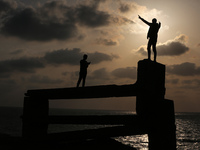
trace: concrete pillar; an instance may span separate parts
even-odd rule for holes
[[[148,106],[152,105],[155,101],[156,104],[156,102],[164,99],[165,91],[165,65],[152,61],[145,59],[138,62],[138,66],[137,83],[136,81],[137,87],[136,107],[136,111],[138,115],[146,115],[150,110],[151,112],[151,107]]]
[[[23,113],[22,130],[22,134],[23,138],[28,139],[40,140],[46,137],[48,128],[48,118],[49,104],[48,99],[38,98],[25,97],[24,100]]]
[[[168,100],[164,99],[159,102],[157,102],[157,104],[152,106],[152,110],[148,116],[147,115],[147,120],[146,124],[148,129],[149,149],[150,150],[160,149],[165,150],[176,150],[176,130],[174,112],[174,104],[172,100]]]
[[[138,78],[136,83],[137,87],[136,108],[137,115],[142,119],[148,131],[149,145],[149,150],[159,149],[166,150],[172,150],[176,149],[176,131],[174,115],[174,106],[173,101],[164,99],[165,91],[165,65],[153,61],[147,60],[142,60],[138,62]]]

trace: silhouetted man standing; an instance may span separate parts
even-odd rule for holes
[[[138,15],[139,19],[140,19],[145,23],[150,26],[147,36],[147,39],[149,39],[147,48],[148,52],[148,59],[151,60],[151,46],[153,47],[154,57],[154,61],[156,61],[157,54],[156,47],[157,40],[159,28],[161,27],[161,25],[160,21],[158,25],[157,20],[156,18],[152,19],[152,23],[149,22],[144,19]]]
[[[90,63],[91,62],[88,62],[86,61],[88,56],[85,54],[84,53],[83,58],[80,62],[80,67],[79,78],[77,83],[77,87],[79,87],[79,85],[82,79],[82,87],[86,86],[85,85],[85,81],[87,74],[87,69]]]

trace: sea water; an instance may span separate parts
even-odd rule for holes
[[[175,114],[176,118],[176,127],[177,149],[180,150],[200,150],[200,113],[188,113],[180,112],[182,113],[177,113]],[[0,107],[0,137],[9,136],[21,136],[22,128],[22,122],[20,118],[22,114],[22,108],[8,107]],[[55,115],[126,115],[135,114],[134,112],[130,111],[122,111],[94,110],[80,110],[60,109],[50,109],[50,114]],[[145,133],[145,135],[123,136],[117,137],[114,139],[122,143],[138,149],[139,150],[148,150],[148,137]],[[94,129],[99,128],[106,127],[109,125],[49,125],[48,133],[49,132],[50,133],[68,131],[80,130],[89,129]]]

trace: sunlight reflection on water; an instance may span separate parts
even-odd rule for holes
[[[177,150],[200,150],[200,113],[177,113],[176,116],[176,132],[177,146]],[[139,150],[148,150],[148,135],[146,134],[144,135],[127,136],[123,136],[116,138],[116,140],[122,143],[130,146],[135,148]]]
[[[125,136],[116,138],[116,140],[126,145],[128,145],[137,149],[144,150],[148,150],[148,135],[146,134],[142,135],[138,135],[130,136]]]
[[[176,121],[177,137],[176,135],[177,141],[177,149],[191,150],[199,150],[200,148],[200,114],[198,113],[181,113],[176,116]]]

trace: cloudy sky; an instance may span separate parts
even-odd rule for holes
[[[138,19],[138,15],[150,21],[154,18],[161,22],[157,47],[158,56],[157,61],[166,65],[166,98],[174,100],[176,111],[199,111],[200,101],[200,33],[199,26],[200,22],[199,18],[200,4],[200,0],[150,0],[57,0],[53,1],[45,0],[0,0],[0,96],[1,94],[0,106],[23,106],[23,97],[27,89],[53,88],[74,87],[78,79],[79,63],[84,53],[88,54],[88,61],[92,61],[88,69],[88,74],[86,84],[87,86],[107,84],[130,84],[135,83],[137,76],[137,61],[147,58],[146,46],[147,42],[146,35],[149,27]],[[135,110],[135,97],[130,98],[114,98],[93,100],[82,100],[54,101],[50,103],[50,107],[56,107],[94,109],[112,109]]]

